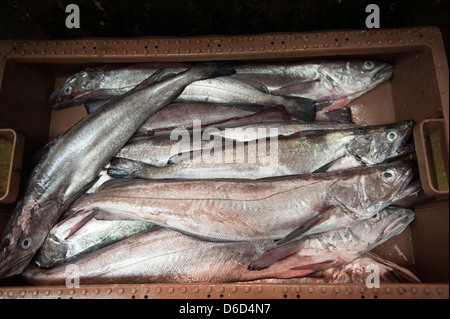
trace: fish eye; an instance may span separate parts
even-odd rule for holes
[[[365,61],[363,65],[364,69],[369,71],[374,69],[375,65],[372,61]]]
[[[375,213],[375,214],[371,216],[371,220],[374,222],[376,222],[380,221],[381,217],[380,213]]]
[[[398,136],[396,132],[394,131],[392,131],[388,133],[387,136],[387,140],[391,142],[397,139],[397,135]]]
[[[395,171],[391,170],[386,170],[381,174],[381,178],[383,182],[387,184],[391,184],[395,181],[396,177]]]
[[[26,237],[26,238],[20,240],[19,243],[19,247],[23,249],[25,249],[25,250],[30,248],[32,243],[32,239],[30,237]]]
[[[71,86],[67,86],[64,90],[64,94],[66,95],[70,95],[72,92],[72,88]]]

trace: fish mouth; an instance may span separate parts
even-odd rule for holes
[[[384,238],[388,237],[392,234],[398,234],[402,232],[415,218],[415,214],[414,211],[410,210],[404,210],[401,214],[382,231],[378,238],[378,240],[382,240]]]
[[[0,261],[0,279],[9,277],[20,274],[28,265],[29,260],[29,256],[25,255],[23,256],[18,258],[14,258],[14,260],[10,258],[9,259],[5,257],[5,258]]]
[[[410,178],[407,178],[404,183],[401,187],[395,199],[395,201],[408,197],[412,196],[416,194],[422,190],[422,188],[419,175],[415,170],[413,173],[412,171]]]
[[[373,81],[377,83],[384,80],[389,78],[393,75],[394,67],[394,66],[390,64],[387,64],[381,68],[372,78],[372,82]]]

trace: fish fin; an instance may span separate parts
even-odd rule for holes
[[[319,224],[320,224],[326,220],[330,217],[332,211],[331,206],[324,209],[317,215],[313,217],[290,233],[285,237],[277,242],[278,245],[282,245],[304,234],[313,227]]]
[[[297,267],[292,267],[291,270],[311,270],[314,272],[316,272],[332,267],[335,262],[334,260],[325,260],[327,261],[311,264],[305,265]]]
[[[129,159],[117,157],[111,160],[110,166],[107,170],[108,175],[114,178],[132,178],[138,176],[141,171],[145,169],[148,164],[141,162]]]
[[[84,105],[88,114],[90,114],[96,112],[96,111],[101,109],[103,106],[109,102],[111,101],[109,100],[97,100],[99,101],[86,102]]]
[[[222,61],[218,62],[204,62],[199,64],[199,65],[212,63],[216,64],[217,67],[216,70],[211,77],[218,77],[232,75],[236,73],[236,70],[232,67],[233,63],[230,61]]]
[[[271,94],[276,95],[285,95],[289,96],[291,94],[300,94],[305,93],[312,89],[316,83],[320,81],[321,80],[308,80],[310,81],[305,81],[293,83],[289,85],[285,86],[282,87],[272,91]]]
[[[87,223],[95,216],[98,211],[97,209],[93,209],[92,211],[77,223],[71,228],[69,233],[66,237],[65,239],[67,239],[73,235],[81,228]]]
[[[286,99],[293,99],[296,105],[293,107],[289,105],[284,105],[285,108],[290,115],[295,117],[298,119],[308,122],[313,122],[316,116],[316,103],[314,100],[298,97],[286,97]]]
[[[341,160],[344,156],[342,156],[324,165],[313,171],[313,175],[315,173],[323,173],[327,171],[336,163]]]
[[[282,259],[294,254],[303,248],[303,240],[297,240],[271,250],[261,255],[258,259],[251,262],[248,267],[248,270],[261,270],[267,268],[276,262]]]
[[[351,111],[349,107],[342,107],[342,108],[325,112],[320,112],[319,110],[316,114],[315,121],[320,122],[329,122],[348,123],[352,123],[352,118]]]

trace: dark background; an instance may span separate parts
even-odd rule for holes
[[[449,0],[398,0],[394,1],[374,0],[369,1],[357,0],[229,0],[151,0],[147,1],[133,0],[38,0],[0,0],[0,40],[18,39],[35,40],[93,37],[178,36],[252,34],[272,32],[296,32],[341,29],[365,29],[365,20],[368,14],[364,11],[368,4],[375,3],[380,7],[381,28],[390,28],[416,26],[438,26],[442,32],[448,55],[449,19]],[[65,24],[66,14],[65,9],[69,3],[77,4],[80,9],[81,29],[66,29]]]

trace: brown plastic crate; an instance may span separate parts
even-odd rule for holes
[[[107,285],[91,286],[83,285],[79,288],[27,286],[15,277],[0,281],[0,298],[219,298],[295,298],[449,298],[448,273],[448,211],[449,205],[448,190],[440,189],[435,174],[434,159],[427,140],[434,129],[439,132],[442,157],[448,160],[449,140],[448,113],[448,67],[440,31],[434,27],[419,27],[406,29],[350,30],[300,33],[282,33],[232,36],[204,36],[192,38],[179,38],[83,39],[51,41],[18,41],[0,42],[0,126],[15,128],[25,136],[27,154],[31,154],[50,139],[67,129],[86,114],[82,107],[52,112],[47,107],[47,100],[52,91],[70,75],[88,66],[110,63],[162,62],[223,60],[249,60],[256,61],[361,58],[381,60],[395,64],[395,71],[392,79],[350,103],[356,124],[381,124],[410,119],[416,122],[414,136],[421,181],[425,192],[403,204],[416,210],[416,220],[401,234],[377,248],[376,253],[412,271],[422,280],[422,284],[382,284],[379,289],[369,289],[364,285],[309,285],[278,283],[188,284]],[[7,219],[9,207],[2,216]],[[446,170],[448,183],[448,164]]]

